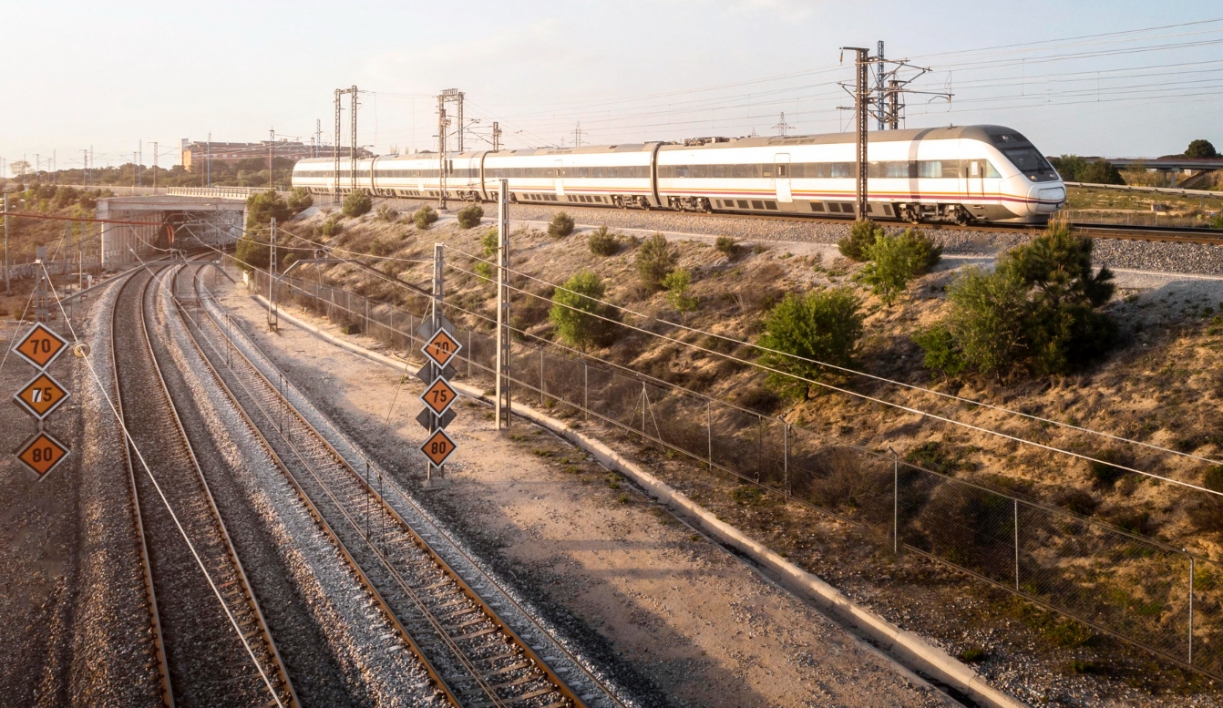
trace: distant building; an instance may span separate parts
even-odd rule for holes
[[[203,168],[209,159],[215,163],[235,163],[252,158],[266,160],[269,154],[269,140],[253,143],[218,142],[201,142],[181,139],[181,161],[184,168],[191,173],[196,167]],[[329,157],[333,154],[331,145],[316,146],[299,142],[277,141],[271,147],[272,154],[278,158],[287,158],[295,161],[303,158],[314,157]],[[358,151],[358,157],[371,157],[373,154],[361,147]],[[344,148],[341,153],[343,157],[348,157],[348,149]]]

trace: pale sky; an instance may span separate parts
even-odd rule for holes
[[[22,2],[3,0],[0,45],[0,156],[9,161],[57,156],[59,168],[80,167],[83,148],[94,147],[96,165],[126,163],[144,140],[144,163],[153,164],[151,142],[159,141],[162,166],[177,162],[179,140],[258,141],[274,127],[278,137],[309,140],[320,118],[326,143],[334,135],[333,89],[356,84],[362,91],[358,138],[377,152],[435,148],[437,92],[454,86],[467,94],[468,145],[483,146],[493,119],[501,122],[507,147],[571,144],[579,120],[584,142],[598,144],[717,135],[776,134],[782,111],[791,134],[836,132],[849,126],[851,101],[834,82],[852,79],[852,63],[839,65],[839,47],[886,45],[886,55],[933,69],[913,87],[955,93],[951,103],[916,95],[908,100],[907,127],[994,122],[1019,129],[1048,154],[1148,156],[1181,152],[1191,139],[1203,137],[1223,146],[1223,4],[1198,0],[1151,2],[1072,0],[990,3],[979,1],[670,0],[597,2],[294,2]]]

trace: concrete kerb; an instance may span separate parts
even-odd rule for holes
[[[553,432],[592,455],[605,466],[630,478],[652,497],[685,517],[696,526],[769,571],[790,590],[816,603],[825,611],[868,637],[882,650],[898,657],[910,667],[960,691],[982,705],[998,708],[1030,708],[1027,704],[991,686],[968,666],[914,633],[901,629],[874,612],[856,604],[839,590],[745,535],[664,482],[602,443],[571,428],[563,422],[519,403],[514,405],[514,413]],[[281,310],[280,318],[350,352],[401,372],[408,362],[369,350],[330,334]],[[460,394],[492,404],[481,389],[454,381],[452,385]],[[269,303],[263,296],[253,296],[266,309]]]

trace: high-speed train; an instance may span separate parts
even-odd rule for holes
[[[658,142],[584,147],[465,152],[446,155],[445,197],[458,200],[493,201],[501,178],[507,179],[511,201],[530,204],[580,205],[722,213],[740,213],[854,217],[856,197],[856,149],[853,133],[801,136],[697,139],[680,144]],[[871,132],[868,145],[869,217],[882,220],[1044,223],[1066,200],[1065,184],[1055,170],[1025,137],[1011,128],[986,125]],[[437,152],[357,160],[355,187],[383,197],[437,198],[442,190]],[[295,166],[292,183],[316,194],[331,194],[334,184],[334,158],[301,159]],[[349,160],[342,157],[338,193],[345,194],[354,188]]]

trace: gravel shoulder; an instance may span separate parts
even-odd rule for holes
[[[461,447],[459,461],[448,466],[452,488],[423,498],[435,513],[454,525],[473,547],[494,557],[527,595],[564,615],[560,623],[572,632],[583,629],[597,655],[600,646],[637,677],[651,704],[753,706],[779,705],[912,706],[943,705],[943,698],[927,687],[915,685],[887,661],[811,607],[794,598],[626,487],[576,450],[521,422],[508,438],[496,433],[482,406],[464,405],[451,430]],[[245,329],[353,437],[384,455],[387,468],[419,477],[420,469],[404,469],[402,449],[420,444],[418,383],[403,384],[389,371],[286,325],[277,337],[266,334],[264,311],[239,290],[229,290],[221,301],[243,319]]]

